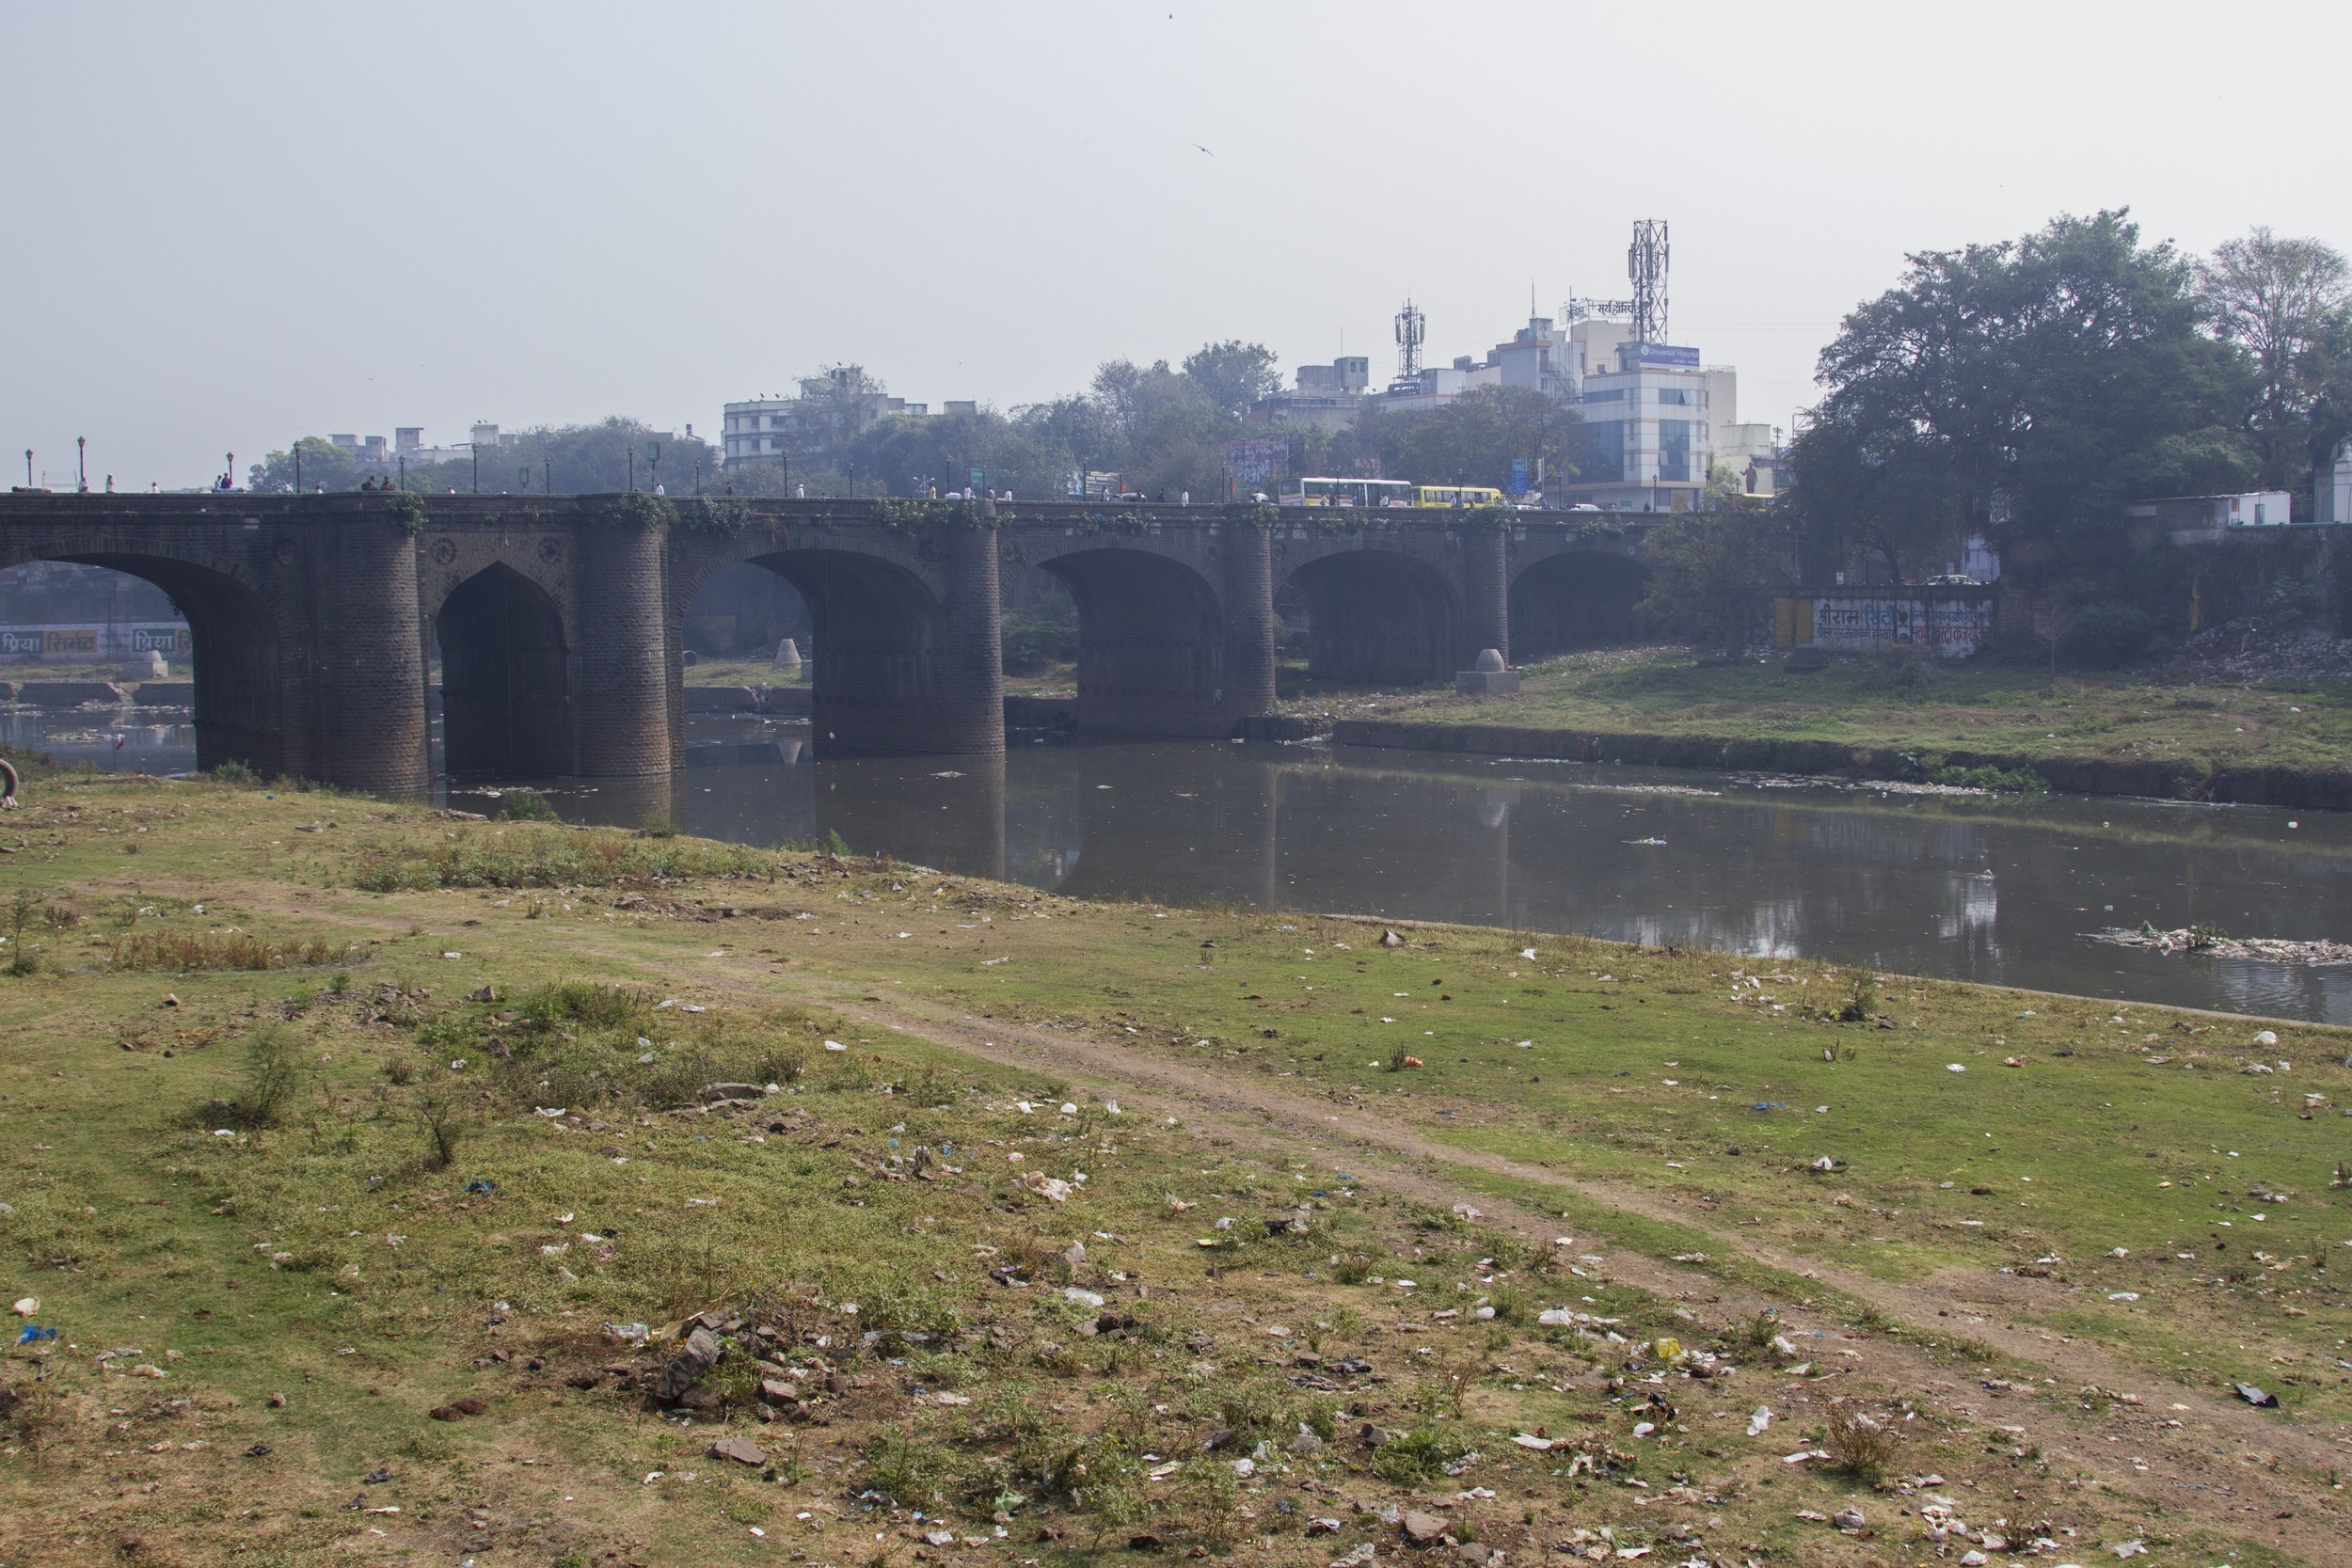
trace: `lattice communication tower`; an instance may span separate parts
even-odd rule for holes
[[[1668,309],[1667,277],[1671,260],[1666,220],[1650,219],[1637,221],[1629,252],[1629,277],[1633,288],[1632,315],[1633,339],[1640,342],[1663,342],[1667,337]]]
[[[1425,337],[1425,315],[1407,299],[1395,318],[1395,337],[1399,353],[1399,379],[1408,381],[1417,378],[1421,368],[1421,355]]]

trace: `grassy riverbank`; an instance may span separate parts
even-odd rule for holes
[[[1637,649],[1579,653],[1529,665],[1518,698],[1473,699],[1438,691],[1376,695],[1340,693],[1302,695],[1285,707],[1345,719],[1375,718],[1420,725],[1480,725],[1742,742],[1804,742],[1938,758],[1959,753],[1999,756],[2024,768],[2044,763],[2154,768],[2197,779],[2230,770],[2272,768],[2335,774],[2352,762],[2352,691],[2341,681],[2244,683],[2174,673],[2049,675],[2032,667],[1975,663],[1948,669],[1919,661],[1860,660],[1797,674],[1772,662],[1699,669],[1682,649]]]
[[[1914,1562],[1936,1497],[1980,1535],[2055,1540],[2069,1560],[2143,1539],[2152,1563],[2325,1561],[2336,1535],[2352,1217],[2329,1178],[2348,1146],[2344,1032],[2234,1021],[1544,936],[1200,910],[1074,902],[911,867],[534,824],[463,822],[354,798],[52,775],[1,826],[0,894],[30,974],[0,974],[0,1289],[59,1336],[12,1350],[0,1428],[0,1562],[276,1560],[1058,1562],[1186,1553],[1324,1564],[1363,1542],[1398,1549],[1397,1505],[1526,1563],[1552,1555]],[[671,1415],[647,1398],[688,1315],[713,1308],[734,1346]],[[1899,1435],[1880,1467],[1804,1460],[1857,1409]],[[710,1454],[722,1435],[756,1444],[756,1465]],[[2228,1393],[2242,1379],[2280,1396],[2258,1412]]]

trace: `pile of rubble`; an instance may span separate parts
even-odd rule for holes
[[[2301,619],[2265,619],[2249,617],[2224,623],[2191,637],[2174,662],[2179,668],[2248,681],[2287,678],[2352,678],[2352,639],[2337,639]]]

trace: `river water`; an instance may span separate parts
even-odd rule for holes
[[[1386,750],[1189,742],[1016,744],[1005,757],[814,761],[805,723],[698,719],[689,724],[689,768],[667,783],[547,784],[566,817],[632,825],[658,811],[697,834],[754,844],[826,841],[965,874],[997,876],[1077,896],[1125,895],[1466,922],[1728,950],[1763,960],[1798,956],[2042,990],[2352,1024],[2352,969],[2158,955],[2089,941],[2106,927],[2215,925],[2236,936],[2352,939],[2352,815],[2064,796],[2027,800],[1901,793],[1815,783],[1534,761],[1451,758]],[[0,710],[0,738],[104,767],[172,771],[193,767],[193,726],[123,716]],[[496,811],[495,794],[455,787],[450,805]]]

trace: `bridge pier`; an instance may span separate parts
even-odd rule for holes
[[[1469,669],[1479,652],[1490,647],[1499,651],[1507,664],[1510,657],[1510,629],[1506,536],[1501,526],[1471,526],[1463,540],[1464,610],[1464,642],[1457,669]]]
[[[572,772],[580,777],[640,777],[666,773],[683,766],[683,728],[673,722],[673,693],[679,686],[680,656],[671,645],[663,602],[663,541],[660,531],[627,517],[580,524],[575,692],[578,718]]]
[[[306,596],[310,611],[311,673],[308,727],[313,734],[311,767],[317,778],[340,787],[395,796],[428,793],[431,780],[421,619],[417,590],[418,561],[415,536],[389,520],[372,520],[373,525],[322,531],[305,538]]]
[[[1227,523],[1221,530],[1224,610],[1224,637],[1221,704],[1231,730],[1230,721],[1273,714],[1277,704],[1276,681],[1277,666],[1271,529],[1258,522]]]

